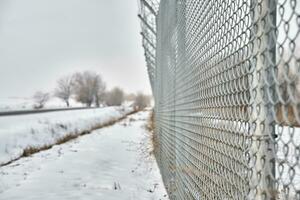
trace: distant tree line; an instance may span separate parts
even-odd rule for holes
[[[126,99],[128,102],[132,102],[132,106],[133,106],[137,109],[143,109],[150,105],[151,100],[151,96],[147,96],[142,93],[126,95],[124,91],[120,88],[116,87],[110,90],[106,90],[106,84],[102,78],[100,74],[90,71],[86,71],[82,72],[79,72],[72,75],[62,77],[58,79],[56,87],[54,91],[54,96],[62,100],[68,108],[70,105],[70,100],[72,98],[88,107],[94,106],[98,107],[103,106],[120,106]],[[33,96],[35,103],[35,108],[40,109],[44,107],[46,103],[51,97],[50,93],[38,91]]]

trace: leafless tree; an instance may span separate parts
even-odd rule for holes
[[[101,103],[105,102],[104,101],[106,88],[106,84],[105,83],[102,79],[100,75],[98,75],[95,77],[94,86],[94,90],[95,100],[94,98],[96,106],[99,107]]]
[[[137,109],[141,110],[150,105],[150,100],[151,102],[150,96],[145,95],[142,93],[138,93],[136,96],[134,103],[134,105]]]
[[[117,87],[114,88],[110,91],[106,93],[105,101],[108,106],[118,106],[122,104],[124,100],[124,94],[123,90]]]
[[[55,90],[55,96],[59,98],[65,102],[68,108],[70,105],[69,100],[72,94],[73,82],[73,77],[71,76],[65,76],[61,78],[57,81],[57,88]]]
[[[128,101],[134,102],[136,98],[136,94],[132,93],[128,93],[130,94],[126,94],[124,98],[127,102]]]
[[[87,105],[89,107],[92,105],[93,99],[94,98],[93,93],[93,74],[90,72],[86,72],[82,73],[76,73],[74,76],[74,87],[76,98],[76,100]]]
[[[100,99],[105,90],[105,84],[100,75],[94,72],[88,71],[86,71],[82,73],[76,73],[74,76],[74,88],[75,94],[77,101],[78,101],[85,104],[89,107],[95,102],[96,105],[99,106],[101,99]]]
[[[50,97],[50,95],[51,94],[47,93],[41,91],[36,92],[33,97],[33,98],[35,102],[34,108],[36,109],[40,109],[43,108],[46,102],[49,101]]]

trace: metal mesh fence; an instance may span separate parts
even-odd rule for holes
[[[155,136],[156,148],[155,152],[165,185],[171,199],[300,199],[300,46],[300,2],[296,0],[165,0],[159,2],[148,0],[140,0],[140,15],[142,27],[143,43],[151,83],[155,100],[155,121],[156,125]]]

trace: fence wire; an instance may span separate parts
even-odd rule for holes
[[[155,100],[155,138],[156,145],[155,153],[170,199],[300,199],[300,46],[300,2],[295,0],[163,0],[159,2],[151,0],[140,0],[140,15],[142,27],[143,43],[151,83]]]

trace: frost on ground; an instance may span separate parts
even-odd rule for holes
[[[134,109],[127,107],[107,107],[105,108],[87,110],[76,110],[60,112],[43,113],[35,114],[14,116],[0,117],[0,165],[6,163],[19,157],[23,154],[24,149],[31,147],[41,147],[45,145],[51,145],[56,143],[60,139],[67,135],[75,135],[91,129],[96,126],[100,126],[107,123],[123,117]]]
[[[23,158],[7,166],[0,168],[0,200],[41,200],[71,199],[88,200],[142,200],[147,199],[151,200],[168,199],[161,178],[159,171],[154,158],[150,153],[149,147],[150,141],[150,135],[145,128],[146,120],[149,116],[149,112],[141,112],[128,117],[127,119],[112,126],[94,131],[91,134],[83,136],[64,144],[56,146],[49,150],[41,152],[30,157]]]

